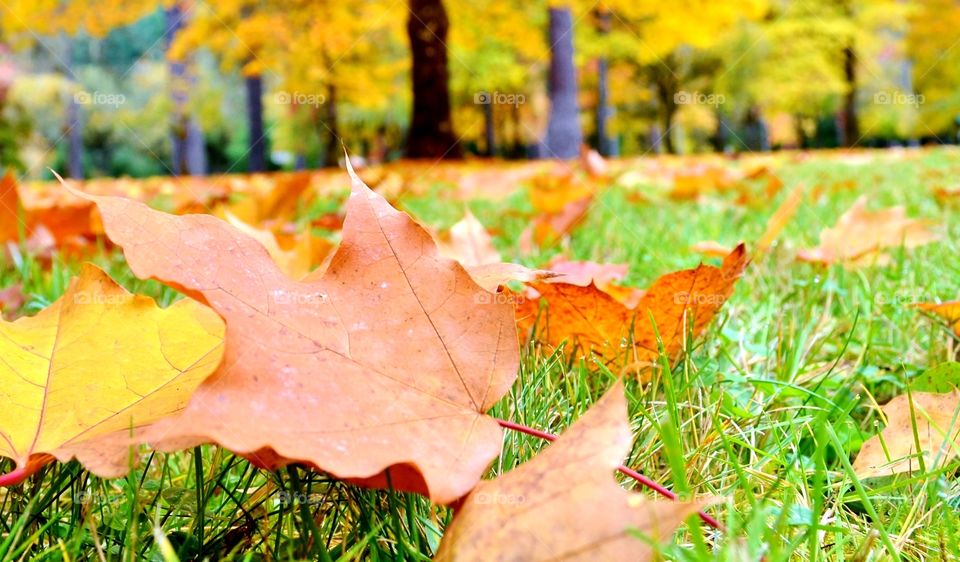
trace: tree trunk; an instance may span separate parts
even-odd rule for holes
[[[172,120],[172,170],[175,175],[189,174],[196,175],[206,175],[207,169],[206,148],[202,132],[196,119],[188,111],[189,92],[196,83],[195,77],[189,73],[187,61],[177,61],[171,60],[169,64],[171,97],[174,107],[174,114]],[[173,4],[166,12],[166,26],[165,35],[166,47],[168,52],[177,33],[182,29],[185,11],[180,2]]]
[[[677,153],[672,133],[673,125],[673,119],[677,110],[676,95],[676,88],[671,87],[672,81],[668,80],[658,80],[656,83],[657,89],[657,93],[661,108],[660,112],[662,121],[661,125],[663,129],[661,136],[665,148],[668,153],[673,154]]]
[[[245,77],[249,134],[248,172],[261,172],[266,170],[266,144],[264,136],[262,99],[262,79],[260,75],[254,75]]]
[[[494,130],[495,126],[493,110],[493,103],[482,104],[484,114],[485,140],[485,148],[486,156],[490,157],[494,157],[496,153],[495,134]]]
[[[574,64],[573,29],[572,15],[569,7],[550,7],[549,12],[549,40],[551,47],[549,94],[551,104],[546,139],[544,145],[547,157],[563,159],[578,158],[583,140],[579,117],[577,98],[578,93],[576,71]]]
[[[70,96],[66,113],[66,123],[68,147],[67,152],[67,167],[68,177],[75,179],[83,179],[84,175],[83,156],[83,133],[81,117],[80,99],[76,95]],[[72,67],[75,63],[75,49],[72,39],[67,38],[67,63],[66,74],[75,79]]]
[[[412,56],[413,109],[406,149],[407,156],[413,158],[456,158],[462,155],[453,131],[450,107],[448,63],[446,40],[449,23],[442,0],[409,0],[410,15],[407,27]]]
[[[327,142],[325,146],[324,166],[335,166],[343,153],[338,127],[337,94],[335,87],[332,84],[329,89],[329,94],[324,104],[326,116],[323,120],[325,126],[324,128],[327,134]]]
[[[595,119],[596,123],[597,145],[598,152],[605,157],[615,155],[616,151],[610,138],[607,128],[607,119],[612,116],[612,109],[609,102],[608,61],[604,56],[598,60],[597,81],[597,102]],[[597,14],[597,26],[600,33],[605,36],[609,31],[611,22],[611,13],[600,10]]]
[[[860,135],[857,117],[856,106],[857,87],[856,66],[857,58],[853,45],[849,45],[843,49],[844,65],[844,74],[848,89],[844,98],[844,106],[842,112],[843,127],[841,128],[843,136],[842,143],[843,146],[851,147],[860,141]]]

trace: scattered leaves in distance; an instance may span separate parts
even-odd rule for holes
[[[862,196],[838,220],[834,227],[826,228],[820,233],[820,246],[798,252],[798,258],[803,261],[826,264],[841,263],[850,266],[857,266],[875,264],[884,265],[890,262],[890,256],[883,251],[902,246],[908,249],[927,244],[940,238],[933,230],[931,221],[907,218],[905,209],[900,206],[874,211],[867,211],[867,196]]]

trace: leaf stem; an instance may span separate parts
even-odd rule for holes
[[[44,454],[38,454],[30,457],[26,464],[8,473],[0,475],[0,487],[13,486],[22,482],[37,472],[47,464],[56,460],[52,455]]]
[[[676,500],[678,496],[672,491],[635,470],[623,465],[617,467],[620,472],[633,479],[644,486],[671,500]],[[502,427],[552,442],[558,439],[556,435],[507,420],[497,419],[498,424]],[[724,531],[723,525],[716,519],[703,511],[699,511],[698,514],[701,520],[708,525],[718,531]]]

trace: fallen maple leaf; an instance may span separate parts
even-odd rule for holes
[[[957,449],[960,445],[960,424],[955,423],[955,417],[960,404],[960,390],[947,393],[916,392],[895,397],[882,408],[887,424],[883,431],[865,442],[853,464],[854,472],[862,478],[891,475],[904,472],[916,471],[920,469],[918,453],[922,455],[926,470],[932,470],[935,458],[939,456],[937,464],[941,466],[957,456]]]
[[[644,294],[635,308],[630,309],[592,284],[583,287],[562,283],[533,283],[533,287],[547,303],[543,326],[536,337],[554,348],[566,341],[579,344],[583,351],[595,354],[607,365],[623,360],[630,364],[654,362],[660,355],[656,336],[658,331],[667,356],[673,357],[682,349],[687,332],[699,336],[732,293],[749,260],[743,243],[725,258],[721,268],[701,264],[697,268],[674,272],[658,278]],[[518,325],[522,334],[531,332],[538,315],[538,301],[522,301],[517,310]]]
[[[266,467],[302,461],[336,476],[370,485],[422,492],[438,503],[449,503],[470,491],[501,448],[502,434],[497,422],[483,414],[512,386],[520,361],[512,307],[477,285],[459,263],[440,256],[428,232],[368,188],[349,169],[353,182],[341,244],[324,273],[316,271],[297,283],[283,275],[261,245],[218,218],[202,215],[173,216],[124,198],[80,195],[98,204],[109,238],[123,249],[132,271],[141,278],[155,278],[206,302],[227,320],[226,358],[220,369],[200,386],[183,414],[158,424],[148,434],[163,449],[177,449],[189,443],[215,442]]]
[[[902,246],[908,248],[924,245],[936,240],[940,237],[931,230],[932,222],[907,218],[905,209],[901,206],[875,211],[866,210],[867,200],[865,195],[856,201],[853,206],[840,217],[834,227],[825,229],[820,233],[820,246],[807,250],[803,250],[798,253],[798,258],[803,261],[827,264],[836,263],[843,263],[849,266],[855,266],[875,263],[881,265],[888,263],[890,258],[883,250]]]
[[[588,411],[553,443],[528,462],[492,480],[482,482],[468,495],[445,532],[435,559],[440,562],[483,560],[562,561],[577,560],[643,561],[652,559],[652,547],[637,532],[656,542],[667,540],[687,517],[697,512],[706,502],[671,502],[650,500],[642,495],[624,490],[614,477],[614,471],[629,451],[632,439],[622,383],[618,382]]]
[[[131,430],[181,411],[202,381],[215,370],[223,354],[224,323],[211,309],[185,298],[165,310],[146,297],[130,294],[93,265],[85,265],[60,299],[36,315],[0,325],[0,394],[4,406],[0,411],[0,455],[14,459],[19,469],[0,478],[0,484],[15,484],[54,458],[64,461],[77,457],[88,469],[103,477],[117,477],[128,470],[128,437]]]

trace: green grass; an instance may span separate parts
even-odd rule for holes
[[[793,184],[813,186],[855,180],[857,189],[807,199],[770,254],[752,264],[711,330],[668,372],[659,372],[648,386],[626,381],[635,443],[626,463],[682,495],[712,495],[724,500],[709,510],[728,527],[723,533],[692,521],[662,548],[665,558],[678,560],[946,560],[960,557],[960,487],[955,462],[926,472],[862,482],[852,473],[851,460],[864,440],[880,429],[875,405],[906,391],[907,382],[931,366],[956,358],[956,338],[944,327],[906,305],[915,301],[952,300],[960,293],[956,208],[943,206],[931,194],[938,182],[947,181],[960,168],[960,153],[947,149],[925,152],[918,159],[886,159],[864,167],[832,161],[827,157],[785,164],[777,172],[788,186],[773,200],[734,205],[733,194],[708,197],[700,202],[670,202],[649,185],[617,186],[603,193],[584,224],[564,243],[572,258],[630,263],[629,283],[645,287],[659,275],[695,265],[701,259],[687,249],[697,241],[713,239],[729,244],[757,239],[770,215]],[[126,480],[101,481],[74,464],[49,466],[21,486],[0,491],[0,559],[24,560],[429,560],[452,513],[412,494],[368,491],[295,467],[270,473],[213,446],[175,454],[147,454]],[[795,262],[795,249],[815,245],[821,228],[831,225],[859,195],[868,194],[872,208],[902,203],[914,215],[934,219],[942,225],[943,241],[908,252],[894,249],[890,266],[853,270]],[[561,432],[595,401],[614,380],[614,374],[531,347],[524,349],[518,381],[492,414],[552,432]],[[545,248],[538,256],[520,258],[514,243],[526,224],[508,211],[528,205],[522,192],[504,201],[471,201],[470,208],[488,226],[498,226],[497,244],[506,258],[541,266],[561,248]],[[6,264],[0,274],[0,288],[21,281],[30,297],[26,312],[38,311],[62,293],[74,264],[44,268],[28,257],[22,263]],[[447,227],[462,214],[463,204],[446,200],[439,186],[428,195],[407,198],[400,205],[426,223]],[[135,280],[117,253],[101,254],[96,260],[128,288],[170,303],[177,294],[157,283]],[[526,435],[506,434],[503,454],[491,468],[491,476],[509,470],[546,445]],[[626,191],[642,190],[652,202],[629,203]],[[931,178],[931,169],[942,172],[946,180]]]

